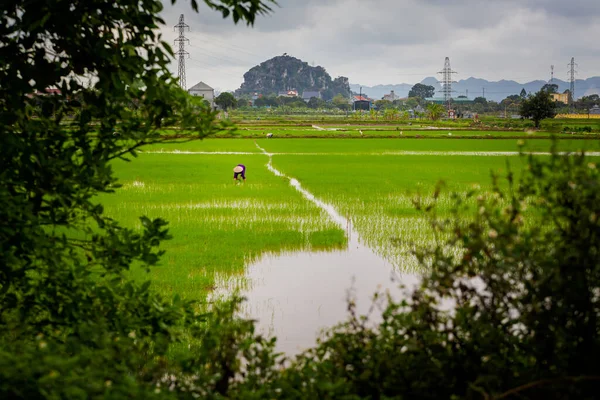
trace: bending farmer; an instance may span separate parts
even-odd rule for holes
[[[234,181],[238,181],[238,178],[241,174],[241,178],[245,181],[246,180],[245,173],[246,169],[245,165],[241,164],[239,164],[233,169],[234,173]]]

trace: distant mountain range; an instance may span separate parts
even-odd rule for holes
[[[483,91],[487,100],[501,101],[509,95],[520,94],[523,87],[527,93],[534,93],[540,90],[542,86],[549,82],[542,80],[537,80],[525,83],[521,83],[510,80],[491,81],[471,77],[457,82],[452,85],[454,92],[453,97],[457,97],[461,95],[466,96],[470,99],[483,96]],[[359,93],[361,85],[362,87],[362,93],[374,99],[381,99],[385,94],[389,94],[392,89],[397,96],[403,97],[407,97],[410,90],[414,84],[402,84],[367,86],[357,84],[350,84],[350,87],[353,92]],[[600,94],[600,77],[596,76],[584,80],[578,79],[575,84],[575,92],[576,98],[593,94]],[[441,85],[435,77],[427,77],[420,83],[433,86],[436,90],[436,97],[440,95]],[[554,83],[559,86],[558,91],[561,93],[569,89],[570,83],[555,78]]]

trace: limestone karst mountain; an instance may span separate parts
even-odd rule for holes
[[[319,92],[323,100],[328,100],[339,94],[350,97],[350,89],[348,78],[344,77],[332,78],[323,67],[310,65],[297,58],[285,54],[268,60],[252,68],[244,74],[244,81],[236,93],[238,95],[259,93],[263,95],[278,94],[283,91],[296,90],[299,96],[304,92]]]

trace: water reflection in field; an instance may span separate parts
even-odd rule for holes
[[[389,291],[396,299],[403,293],[398,287],[400,283],[410,287],[418,282],[418,275],[400,273],[389,263],[363,244],[348,220],[339,215],[333,207],[324,203],[305,190],[295,178],[288,178],[291,184],[307,199],[328,213],[329,217],[344,229],[348,237],[348,248],[341,250],[291,253],[265,256],[257,262],[248,266],[241,292],[247,299],[242,312],[244,316],[256,319],[260,332],[278,337],[278,350],[292,355],[313,345],[320,331],[346,319],[349,295],[355,301],[359,313],[367,313],[372,304],[372,296],[376,291]],[[270,154],[264,153],[269,156],[268,168],[276,175],[286,177],[272,166]],[[235,288],[235,281],[226,285],[230,291]]]
[[[322,328],[331,326],[347,318],[347,303],[348,295],[352,296],[360,313],[366,313],[372,304],[372,295],[377,291],[389,291],[395,298],[402,293],[398,288],[399,281],[412,287],[417,281],[417,275],[396,273],[392,266],[375,254],[368,248],[352,241],[346,250],[330,252],[304,252],[264,257],[258,262],[248,267],[246,290],[242,292],[247,299],[243,312],[247,316],[257,319],[260,331],[278,336],[278,349],[288,354],[293,354],[314,344],[316,336]]]

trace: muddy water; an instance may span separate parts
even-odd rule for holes
[[[331,219],[340,225],[346,232],[348,239],[348,249],[336,251],[302,252],[263,257],[260,261],[248,266],[244,284],[241,292],[247,299],[242,314],[257,320],[257,325],[260,332],[277,336],[278,340],[277,350],[292,355],[314,345],[317,337],[322,329],[347,319],[347,301],[350,295],[354,300],[360,313],[367,313],[372,304],[372,295],[377,291],[389,291],[396,299],[403,294],[398,288],[400,282],[409,287],[414,286],[418,281],[418,276],[411,274],[403,274],[396,271],[393,266],[364,245],[350,223],[331,206],[316,198],[309,192],[294,178],[286,177],[295,188],[306,198],[327,212]],[[268,169],[276,175],[286,176],[272,166],[271,155],[259,147],[269,158]]]

